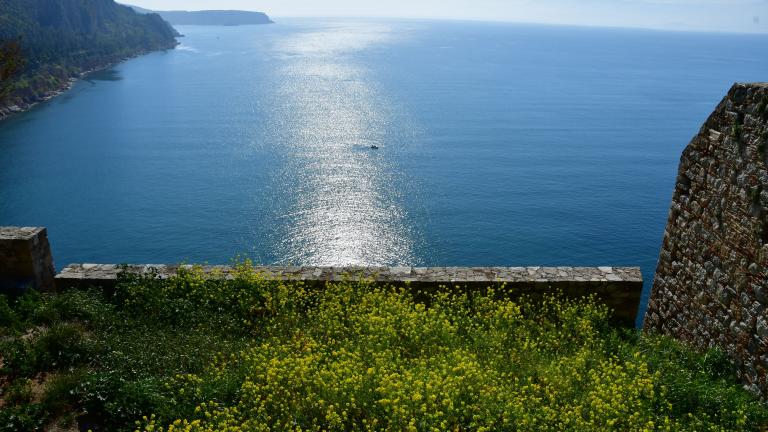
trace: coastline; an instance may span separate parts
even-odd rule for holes
[[[119,58],[119,59],[88,69],[82,71],[62,82],[61,87],[47,91],[42,96],[30,101],[26,101],[20,105],[16,103],[8,104],[0,104],[0,122],[19,114],[26,112],[41,104],[49,101],[71,90],[76,83],[91,74],[100,71],[113,67],[122,63],[154,52],[171,50],[176,48],[180,44],[177,40],[175,43],[167,47],[150,50],[141,51],[129,56]]]

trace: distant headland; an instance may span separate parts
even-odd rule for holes
[[[265,24],[272,24],[273,22],[265,13],[249,11],[229,10],[180,11],[153,11],[134,6],[130,6],[138,13],[143,14],[157,13],[166,21],[174,25],[201,25],[224,26],[256,25]]]

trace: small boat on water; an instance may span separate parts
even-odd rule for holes
[[[370,149],[374,150],[378,150],[379,148],[379,147],[375,145],[371,145],[370,148]]]

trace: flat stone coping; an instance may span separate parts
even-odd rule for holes
[[[642,284],[642,275],[639,267],[322,267],[300,266],[253,266],[254,271],[272,279],[285,280],[320,281],[338,281],[364,278],[379,282],[469,283],[561,282],[632,283]],[[56,277],[57,281],[105,281],[116,280],[118,274],[124,266],[109,264],[71,264],[62,270]],[[234,271],[233,266],[208,266],[147,264],[125,266],[126,271],[136,274],[148,274],[155,271],[160,278],[167,278],[175,275],[180,268],[200,267],[205,274],[219,274],[228,279]]]
[[[477,290],[500,285],[519,290],[516,294],[526,294],[534,296],[559,290],[568,297],[579,297],[593,294],[614,311],[614,322],[624,326],[635,326],[643,285],[642,275],[639,267],[322,267],[300,266],[254,266],[253,270],[268,279],[279,280],[293,280],[313,284],[363,279],[398,286],[408,285],[417,288],[437,288],[442,286],[472,290]],[[133,274],[155,275],[161,279],[175,276],[180,268],[200,268],[205,274],[230,279],[234,277],[235,268],[231,266],[156,265],[70,264],[55,277],[57,290],[91,287],[114,288],[119,274],[123,270]]]
[[[0,241],[5,240],[29,240],[33,238],[41,232],[45,230],[45,228],[37,227],[4,227],[0,226]]]

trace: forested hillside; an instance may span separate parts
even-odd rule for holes
[[[109,65],[128,57],[155,50],[173,48],[176,43],[174,29],[157,14],[142,15],[135,12],[130,8],[116,3],[112,0],[0,0],[0,46],[20,45],[21,65],[9,79],[4,77],[0,89],[7,86],[6,97],[0,103],[0,118],[9,111],[8,107],[15,106],[25,108],[68,87],[71,79],[86,71]],[[0,56],[0,63],[4,59],[12,56]]]

